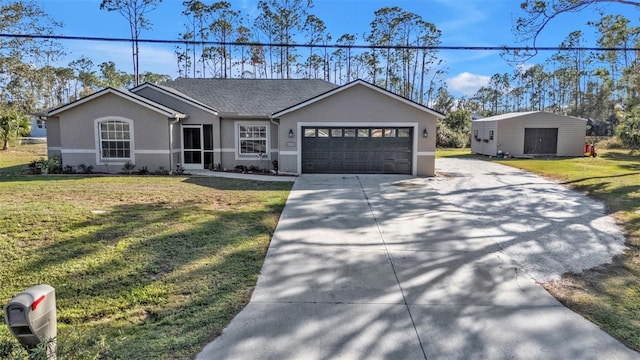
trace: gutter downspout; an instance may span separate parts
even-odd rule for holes
[[[279,165],[280,161],[280,140],[281,142],[279,130],[280,128],[280,123],[275,121],[273,117],[273,113],[271,113],[270,115],[269,113],[269,118],[270,122],[276,125],[278,129],[278,140],[277,144],[278,154],[278,158],[272,160],[276,160],[278,163]],[[268,144],[268,145],[270,149],[270,144]]]
[[[173,125],[179,122],[180,119],[176,117],[172,118],[169,118],[168,131],[169,129],[169,174],[173,174],[173,170],[174,166],[173,161]]]

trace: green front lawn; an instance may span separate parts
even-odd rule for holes
[[[500,163],[520,168],[552,178],[591,197],[604,202],[608,213],[613,215],[627,234],[626,244],[629,248],[624,255],[617,257],[612,263],[577,274],[567,274],[560,280],[545,285],[548,291],[570,308],[581,314],[632,348],[640,351],[640,153],[626,150],[605,150],[599,149],[597,158],[576,158],[545,160],[522,160],[518,159],[500,160]]]
[[[134,359],[160,359],[193,358],[207,342],[217,336],[237,312],[249,301],[271,237],[292,184],[212,178],[137,176],[87,176],[51,175],[29,176],[17,175],[28,162],[43,155],[23,146],[10,152],[0,152],[0,297],[0,305],[6,304],[15,294],[32,285],[44,282],[55,287],[58,304],[58,344],[60,356],[65,359],[111,358]],[[14,341],[3,324],[0,328],[0,358],[7,357],[7,344]]]

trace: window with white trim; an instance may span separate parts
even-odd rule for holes
[[[99,122],[98,123],[99,130],[98,128],[100,151],[100,158],[103,160],[110,160],[114,159],[121,160],[132,159],[131,153],[132,149],[131,142],[131,127],[129,122],[118,120],[104,120]]]
[[[256,156],[264,156],[268,154],[268,125],[264,124],[238,124],[238,155],[245,157]]]

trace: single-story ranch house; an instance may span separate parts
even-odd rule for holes
[[[233,169],[239,165],[271,169],[275,159],[281,173],[297,175],[304,173],[388,173],[434,176],[436,121],[445,115],[359,79],[340,87],[324,80],[295,79],[282,80],[264,79],[189,79],[181,78],[161,85],[146,83],[127,91],[108,88],[45,113],[47,124],[48,156],[60,156],[64,165],[92,165],[97,172],[119,172],[127,161],[139,167],[145,166],[151,171],[160,167],[171,170],[181,167],[185,169]]]
[[[586,120],[578,118],[540,111],[510,113],[473,120],[472,125],[471,151],[474,153],[495,156],[500,151],[514,156],[533,155],[578,156],[583,156],[586,131]]]

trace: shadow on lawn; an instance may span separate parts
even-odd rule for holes
[[[611,182],[604,181],[588,184],[582,184],[582,182],[594,179],[609,179],[630,176],[635,176],[640,175],[640,173],[631,173],[617,176],[611,176],[595,177],[576,180],[564,183],[569,185],[576,190],[594,198],[598,199],[604,202],[606,206],[606,212],[610,214],[620,211],[636,211],[640,209],[640,203],[638,200],[638,194],[640,194],[640,185],[617,186]],[[634,224],[629,224],[631,229],[635,229]]]
[[[293,182],[263,181],[239,179],[216,177],[189,177],[184,180],[185,183],[193,184],[209,188],[224,190],[263,190],[267,191],[280,190],[290,190],[293,185]]]
[[[579,183],[586,181],[597,179],[607,179],[624,177],[631,176],[640,175],[640,172],[632,172],[634,173],[629,173],[614,175],[597,176],[587,177],[569,181],[563,182],[560,184],[567,185],[574,185],[572,186],[580,187]],[[627,165],[623,165],[624,168]]]
[[[264,272],[271,274],[263,283],[262,301],[252,302],[236,319],[247,333],[239,333],[230,346],[215,354],[217,358],[233,357],[228,351],[245,354],[244,358],[258,358],[267,352],[275,358],[304,358],[305,351],[316,351],[317,357],[331,359],[350,352],[366,359],[386,354],[391,358],[422,357],[415,335],[418,331],[430,358],[481,358],[536,357],[530,349],[544,349],[549,357],[583,358],[592,356],[593,348],[583,346],[587,337],[591,346],[618,354],[616,344],[594,340],[589,330],[577,325],[555,302],[547,303],[525,275],[535,271],[565,271],[566,248],[573,257],[596,262],[613,250],[599,240],[611,235],[596,226],[602,215],[602,206],[559,186],[536,183],[537,177],[514,171],[522,178],[502,178],[497,171],[480,169],[472,175],[429,180],[389,177],[390,181],[380,183],[377,177],[342,177],[349,187],[330,181],[307,187],[297,181],[299,194],[286,205],[290,218],[283,214]],[[88,233],[49,246],[42,251],[56,258],[40,257],[25,264],[23,271],[51,272],[60,302],[59,316],[65,324],[91,323],[90,327],[114,340],[113,357],[191,358],[209,338],[215,337],[249,299],[281,205],[268,206],[263,210],[209,213],[190,202],[174,204],[122,205],[107,213],[74,225]],[[234,179],[189,178],[184,181],[206,187],[243,190]],[[527,258],[510,251],[518,246],[539,249]],[[382,249],[381,232],[387,244],[389,255]],[[258,186],[287,186],[291,184],[262,183]],[[75,259],[87,260],[88,266],[79,267]],[[406,296],[397,297],[400,281]],[[455,168],[448,173],[464,172]],[[280,323],[283,316],[291,321]]]
[[[263,205],[260,210],[248,209],[212,212],[189,202],[172,204],[160,203],[115,206],[112,211],[73,225],[68,231],[85,229],[82,235],[60,240],[39,249],[39,254],[19,268],[16,272],[40,274],[43,280],[56,288],[58,303],[58,322],[83,329],[96,337],[87,339],[87,346],[94,346],[97,336],[105,335],[116,358],[154,358],[192,358],[207,340],[221,332],[222,328],[248,301],[282,205]],[[59,335],[66,336],[63,330]]]

